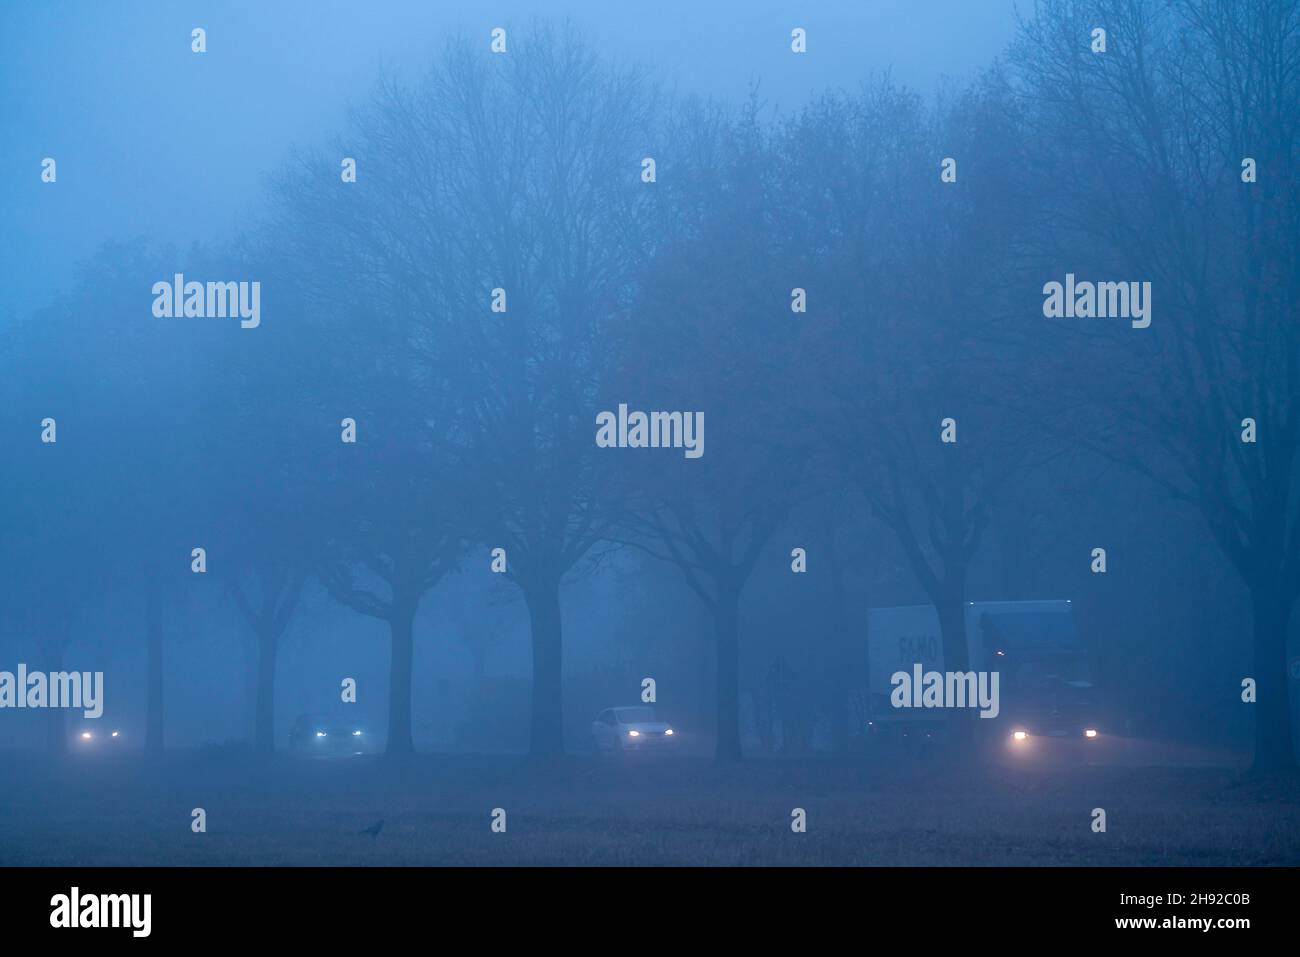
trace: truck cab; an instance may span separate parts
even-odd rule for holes
[[[1044,752],[1051,742],[1072,742],[1086,747],[1102,735],[1088,649],[1079,635],[1070,600],[971,602],[966,606],[965,623],[969,670],[998,674],[998,716],[974,722],[978,739],[1022,754]],[[942,637],[937,612],[931,605],[871,609],[868,636],[869,730],[872,736],[906,744],[921,743],[943,737],[954,715],[952,708],[899,708],[891,701],[892,675],[919,667],[921,671],[945,673]]]
[[[999,671],[1002,701],[1001,724],[1010,732],[1003,735],[1010,747],[1026,749],[1047,738],[1087,743],[1099,738],[1098,707],[1088,651],[1079,634],[1069,601],[973,602],[967,609],[967,637],[972,650],[972,666]]]

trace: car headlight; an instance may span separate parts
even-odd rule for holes
[[[665,735],[670,736],[674,734],[674,730],[670,728],[665,731]]]
[[[1089,728],[1084,731],[1084,736],[1088,738],[1095,738],[1098,734],[1097,730]]]
[[[360,736],[362,735],[362,731],[358,730],[354,730],[352,733],[353,736]]]
[[[118,731],[114,731],[111,733],[111,737],[116,738],[120,735]]]
[[[90,740],[93,736],[91,732],[87,731],[81,733],[82,739],[86,740]]]
[[[640,736],[640,732],[635,730],[630,730],[628,733],[629,737],[636,737]]]
[[[1013,739],[1017,741],[1025,741],[1028,737],[1028,732],[1021,730],[1017,730],[1013,732]]]
[[[319,731],[315,732],[315,737],[321,738],[326,737],[327,733],[323,731]]]

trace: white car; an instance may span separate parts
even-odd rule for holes
[[[673,745],[675,731],[668,723],[656,719],[654,708],[647,706],[613,707],[602,711],[592,725],[592,733],[597,750],[615,752],[659,748]]]

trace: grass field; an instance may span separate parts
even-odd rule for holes
[[[281,760],[257,763],[226,755],[176,754],[155,767],[130,758],[53,765],[34,756],[0,755],[0,864],[10,865],[849,865],[1300,865],[1300,781],[1293,777],[1254,778],[1230,767],[1113,766],[993,767],[959,770],[939,762],[767,759],[726,768],[685,756],[571,757],[541,766],[517,757],[423,755],[400,764],[369,757],[333,762]],[[497,806],[506,810],[507,833],[491,833],[490,814]],[[191,808],[207,810],[207,833],[191,833]],[[807,810],[807,833],[791,832],[791,810]],[[1091,810],[1106,810],[1107,833],[1093,833]],[[360,832],[383,820],[376,837]]]

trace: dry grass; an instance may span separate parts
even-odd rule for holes
[[[722,769],[696,758],[638,755],[619,760],[576,757],[541,767],[511,757],[422,756],[398,767],[373,758],[335,763],[277,762],[255,766],[230,758],[173,756],[159,769],[136,762],[56,767],[11,755],[0,757],[0,865],[540,865],[1236,865],[1300,863],[1300,781],[1289,776],[1258,781],[1230,768],[1122,767],[984,768],[960,771],[940,762],[761,761]],[[508,811],[508,833],[491,834],[488,815],[495,806]],[[208,811],[208,833],[190,833],[190,810],[199,805]],[[808,810],[808,833],[792,834],[789,815],[795,806]],[[1109,826],[1105,835],[1090,831],[1092,808],[1105,807]],[[381,818],[386,822],[377,838],[357,833]]]

